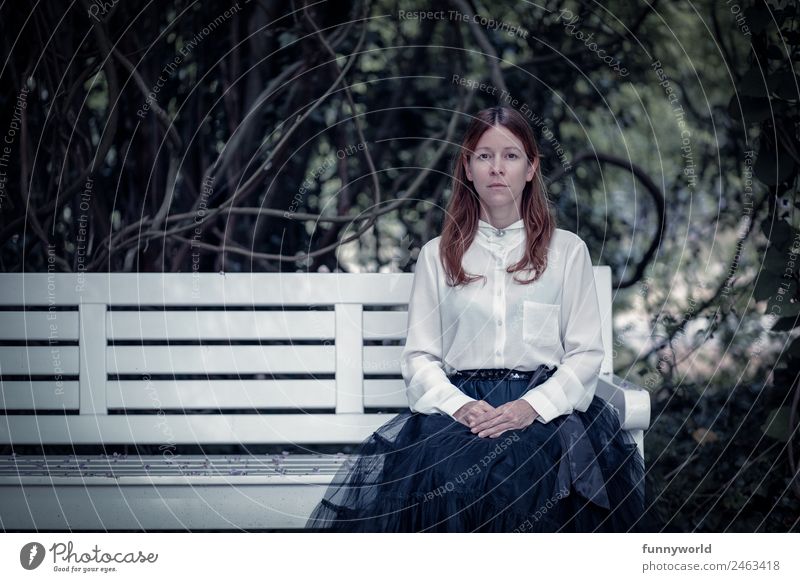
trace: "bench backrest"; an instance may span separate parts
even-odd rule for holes
[[[203,273],[118,273],[112,274],[0,273],[0,409],[0,444],[65,444],[358,443],[388,419],[385,413],[408,408],[399,362],[404,343],[413,274]],[[607,352],[600,373],[612,371],[611,268],[594,267],[603,321],[602,335]]]

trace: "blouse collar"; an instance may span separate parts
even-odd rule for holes
[[[479,218],[478,225],[478,229],[487,232],[491,232],[499,235],[499,231],[504,231],[524,229],[524,221],[525,220],[521,219],[509,225],[503,229],[498,229],[489,223],[480,219]]]
[[[483,244],[496,249],[497,247],[506,248],[517,245],[524,236],[525,231],[524,226],[524,220],[521,219],[509,225],[503,229],[497,229],[489,223],[479,219],[478,224],[478,232],[476,236],[477,240]]]

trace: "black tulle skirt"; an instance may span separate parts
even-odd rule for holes
[[[586,411],[560,416],[547,423],[536,421],[524,429],[508,431],[495,438],[481,437],[447,415],[402,412],[375,431],[340,470],[309,518],[305,527],[321,531],[356,532],[638,532],[647,530],[644,520],[644,463],[634,440],[620,426],[616,410],[596,396]],[[554,373],[556,368],[541,366],[531,373],[508,370],[461,371],[450,377],[451,382],[469,396],[496,406],[516,399]]]

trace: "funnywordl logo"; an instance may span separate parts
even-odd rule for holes
[[[45,549],[42,544],[35,542],[30,542],[23,546],[20,552],[20,562],[23,568],[27,570],[34,570],[42,563],[45,557]]]

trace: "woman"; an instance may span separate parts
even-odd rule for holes
[[[614,409],[594,395],[604,350],[601,334],[601,319],[588,248],[579,236],[557,227],[538,171],[540,156],[531,128],[521,114],[504,106],[481,110],[468,126],[454,170],[453,191],[442,234],[421,247],[408,310],[408,334],[401,361],[410,407],[374,432],[360,447],[352,462],[343,466],[307,522],[307,527],[333,531],[392,532],[448,531],[467,532],[643,531],[644,480],[643,461],[634,441],[621,429]]]

